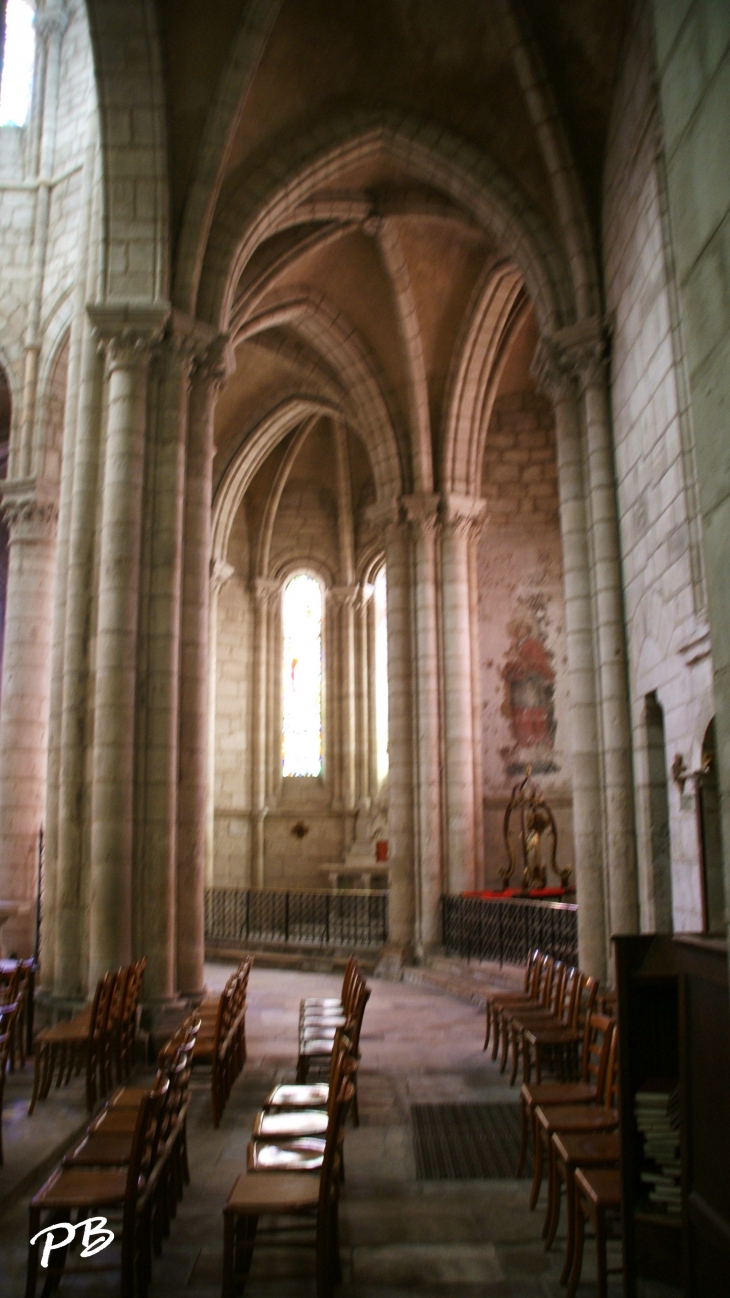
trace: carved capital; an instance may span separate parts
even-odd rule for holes
[[[536,349],[531,368],[531,373],[538,386],[554,403],[572,394],[579,395],[591,384],[602,382],[608,359],[608,332],[604,323],[596,316],[560,330],[552,336],[543,336]]]
[[[441,499],[441,518],[443,530],[450,535],[472,540],[479,535],[486,519],[487,502],[481,498],[461,495],[456,493],[445,493]]]
[[[210,581],[212,592],[217,593],[230,578],[234,575],[235,569],[233,565],[220,558],[212,558],[210,565]]]
[[[415,534],[422,536],[431,536],[435,534],[438,528],[440,520],[440,498],[438,494],[428,493],[419,493],[402,497],[401,502],[404,515],[410,524]]]
[[[11,543],[22,542],[49,542],[55,539],[58,520],[58,501],[51,489],[46,489],[42,483],[36,483],[33,479],[14,483],[4,483],[2,487],[2,515],[8,528]]]
[[[225,384],[235,368],[235,353],[227,334],[217,334],[196,349],[192,370],[192,381],[209,390],[212,395],[216,394]]]
[[[161,342],[170,313],[168,303],[155,303],[143,304],[111,303],[89,304],[87,308],[100,353],[105,357],[107,375],[119,369],[131,369],[145,367],[148,363],[153,350]]]
[[[358,595],[355,607],[357,611],[364,611],[370,603],[374,596],[375,588],[373,583],[362,582],[358,588]]]
[[[326,594],[327,600],[331,602],[336,608],[354,608],[360,595],[361,587],[358,585],[336,585],[328,588]]]
[[[60,42],[68,26],[69,16],[63,4],[53,4],[35,13],[33,23],[38,39],[48,44],[53,37],[57,38]]]
[[[388,527],[399,524],[399,509],[397,497],[389,497],[384,499],[380,499],[365,508],[365,520],[373,533],[382,534]]]
[[[281,594],[281,586],[279,582],[271,579],[258,577],[253,580],[250,587],[252,597],[257,606],[263,610],[274,605]]]

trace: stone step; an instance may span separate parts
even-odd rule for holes
[[[403,979],[408,983],[446,994],[484,1008],[489,991],[502,990],[506,991],[521,990],[524,978],[523,967],[505,965],[501,967],[495,962],[469,963],[447,957],[433,956],[423,966],[403,968]]]

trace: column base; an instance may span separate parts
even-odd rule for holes
[[[381,950],[380,957],[374,971],[374,976],[385,980],[397,982],[402,981],[404,965],[412,963],[413,957],[413,951],[410,944],[402,945],[387,942]]]

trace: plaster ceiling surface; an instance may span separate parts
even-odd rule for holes
[[[366,110],[416,114],[448,127],[495,159],[545,213],[552,210],[550,187],[508,51],[497,0],[345,0],[281,0],[236,124],[225,164],[227,170],[252,169],[279,147],[343,114]],[[629,0],[523,0],[522,25],[535,37],[583,183],[591,213],[596,219],[603,154],[612,89]],[[167,97],[173,235],[178,230],[182,208],[208,114],[231,57],[238,30],[254,8],[249,0],[219,0],[202,6],[198,0],[157,0]]]
[[[344,408],[352,372],[345,345],[331,342],[335,328],[362,352],[380,390],[401,448],[408,446],[415,380],[424,379],[435,457],[449,377],[475,305],[475,292],[488,266],[503,254],[459,205],[459,200],[407,175],[394,157],[378,150],[350,159],[317,190],[301,196],[242,260],[232,316],[237,368],[217,404],[215,482],[263,417],[293,394],[319,394]],[[274,158],[314,131],[321,148],[338,135],[337,121],[355,114],[407,114],[448,128],[504,170],[555,228],[552,191],[505,38],[496,0],[299,0],[282,0],[235,118],[219,177],[219,206]],[[589,209],[596,216],[604,143],[627,0],[525,0],[521,21],[535,36],[577,165]],[[248,6],[236,0],[201,6],[190,0],[158,0],[167,87],[173,231],[178,224],[210,109]],[[501,394],[527,385],[536,332],[533,317],[512,341],[499,386]],[[313,328],[286,314],[287,303],[326,303],[327,321]],[[314,456],[322,473],[333,472],[330,456]],[[265,471],[275,472],[284,441]],[[327,442],[326,418],[316,436]],[[369,492],[365,472],[356,490]]]

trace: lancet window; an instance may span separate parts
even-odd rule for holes
[[[283,718],[282,737],[282,772],[285,777],[320,776],[322,769],[322,592],[319,582],[309,575],[301,573],[290,578],[284,587],[282,599],[282,623],[283,645],[282,682]]]

